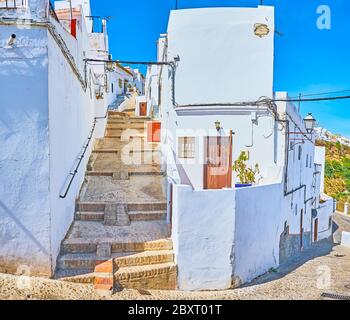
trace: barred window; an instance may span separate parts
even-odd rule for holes
[[[189,159],[193,158],[191,159],[195,158],[195,137],[179,137],[178,140],[178,152],[179,158]]]
[[[23,8],[27,7],[27,0],[0,0],[0,9],[14,9]]]

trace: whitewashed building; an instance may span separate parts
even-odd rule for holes
[[[179,10],[171,12],[167,33],[161,36],[158,43],[158,63],[149,68],[145,83],[139,71],[106,62],[111,61],[106,20],[102,21],[102,32],[94,32],[89,0],[72,1],[73,13],[67,0],[55,5],[56,11],[50,9],[48,0],[28,0],[22,7],[0,10],[0,143],[0,271],[51,276],[54,272],[61,242],[73,220],[78,195],[83,182],[89,154],[95,138],[102,138],[106,122],[106,112],[119,98],[131,93],[136,115],[152,115],[151,128],[157,121],[161,123],[162,161],[161,169],[167,178],[168,209],[167,220],[173,230],[171,235],[177,268],[177,287],[186,290],[225,289],[250,281],[316,242],[331,235],[331,215],[333,211],[333,200],[323,194],[325,149],[315,148],[313,135],[307,132],[304,120],[286,94],[273,92],[274,42],[274,8],[265,6],[254,8],[220,8]],[[255,178],[249,182],[232,170],[232,165],[242,153],[247,159],[246,164]],[[128,105],[122,103],[119,110],[128,110]]]
[[[53,274],[60,245],[73,219],[76,199],[82,184],[93,141],[104,133],[106,112],[108,107],[117,97],[119,82],[117,76],[105,69],[105,64],[86,64],[84,59],[109,59],[108,34],[104,20],[102,32],[94,33],[89,0],[72,0],[73,11],[71,20],[69,1],[60,1],[55,3],[56,10],[49,6],[49,0],[29,0],[24,2],[18,1],[0,1],[0,104],[1,108],[0,123],[0,271],[27,273],[48,276]],[[76,178],[70,183],[73,174]],[[79,163],[79,169],[75,172]]]
[[[222,289],[248,282],[318,241],[331,235],[331,217],[333,210],[333,200],[323,194],[324,151],[314,146],[314,137],[307,133],[303,118],[292,103],[287,102],[287,93],[273,93],[274,49],[274,7],[260,6],[256,8],[220,8],[177,10],[171,12],[167,34],[161,36],[158,45],[158,61],[171,64],[149,67],[146,79],[146,96],[151,106],[159,106],[159,119],[162,125],[163,165],[168,177],[169,188],[169,218],[172,222],[172,235],[178,272],[178,287],[187,290]],[[243,151],[247,158],[248,167],[256,168],[255,182],[250,186],[241,189],[239,176],[230,167]]]

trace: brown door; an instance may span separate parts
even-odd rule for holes
[[[319,219],[317,219],[319,218],[315,219],[314,224],[314,242],[317,242],[318,240],[318,227]]]
[[[147,102],[141,102],[139,108],[140,106],[140,116],[147,116]]]
[[[204,150],[205,154],[204,163],[204,189],[213,189],[232,188],[232,131],[229,137],[205,137],[204,142]]]

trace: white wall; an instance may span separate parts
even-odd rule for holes
[[[231,287],[232,263],[231,258],[235,219],[234,211],[235,205],[235,190],[206,191],[193,191],[190,187],[182,185],[174,185],[174,196],[173,201],[174,215],[172,235],[174,243],[174,249],[178,271],[178,287],[182,290],[206,290],[226,289]]]
[[[9,10],[1,9],[0,12],[0,17],[12,18],[17,19],[15,18],[28,19],[32,19],[36,21],[45,21],[47,17],[48,8],[49,0],[27,0],[27,6],[23,9],[15,10],[11,9]],[[10,5],[12,0],[8,0]]]
[[[317,146],[315,149],[315,164],[317,164],[321,165],[320,176],[320,192],[323,193],[324,193],[325,181],[325,167],[326,155],[326,151],[325,147],[321,147]]]
[[[279,248],[280,236],[283,230],[283,216],[282,212],[283,190],[283,183],[264,186],[260,186],[237,189],[236,193],[235,228],[234,232],[235,236],[234,243],[234,259],[235,263],[234,270],[234,275],[240,278],[243,283],[248,282],[260,275],[266,272],[273,267],[277,267],[279,263]]]
[[[48,97],[47,91],[48,81],[47,32],[44,28],[21,29],[14,27],[0,26],[0,143],[1,147],[0,156],[0,271],[16,272],[19,266],[26,265],[25,271],[42,275],[50,275],[50,235],[49,160]],[[13,48],[6,48],[6,43],[8,36],[13,33],[17,34],[17,46]]]
[[[272,97],[273,75],[274,21],[274,7],[263,6],[256,8],[211,8],[191,9],[171,11],[168,27],[168,61],[172,60],[174,56],[179,55],[180,59],[176,72],[176,99],[179,104],[224,103],[243,101],[254,101],[263,96]],[[254,34],[254,27],[255,23],[263,23],[268,25],[270,32],[267,36],[260,38]]]
[[[51,227],[52,231],[51,242],[53,261],[53,269],[58,254],[61,242],[73,220],[75,209],[75,201],[78,196],[84,177],[87,163],[93,143],[92,141],[83,161],[80,166],[78,173],[70,190],[66,198],[62,200],[59,196],[64,193],[67,185],[66,181],[70,178],[70,173],[74,170],[83,147],[86,143],[94,120],[95,113],[93,101],[90,97],[89,91],[84,92],[81,84],[57,45],[53,38],[49,36],[48,46],[49,58],[49,118],[50,140],[50,191],[51,213]],[[69,46],[72,53],[78,62],[82,58],[82,51],[77,47],[84,41],[80,38],[80,43],[62,28],[58,24],[56,27],[61,34],[65,41]],[[79,35],[83,37],[84,33]]]

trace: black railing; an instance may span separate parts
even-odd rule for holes
[[[27,0],[0,0],[0,9],[14,9],[25,8]]]

